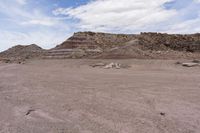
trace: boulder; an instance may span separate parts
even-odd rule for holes
[[[196,63],[200,63],[200,60],[194,60],[191,62]]]
[[[199,66],[199,64],[197,63],[182,63],[182,66],[187,67],[192,67]]]

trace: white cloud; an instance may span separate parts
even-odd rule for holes
[[[18,4],[23,5],[25,5],[27,2],[27,0],[15,0]]]
[[[10,0],[2,1],[0,0],[0,15],[2,14],[7,17],[1,18],[0,19],[0,51],[6,50],[6,49],[11,47],[12,46],[20,44],[22,45],[26,45],[34,43],[44,48],[51,48],[57,45],[67,39],[69,33],[69,29],[68,25],[64,23],[62,19],[56,17],[52,17],[36,7],[33,7],[27,3],[24,3],[28,1],[26,0],[23,1],[19,0]]]
[[[195,18],[197,19],[188,20],[181,22],[176,23],[171,26],[170,26],[168,30],[165,31],[168,33],[180,33],[178,34],[183,33],[181,34],[190,33],[198,33],[200,32],[200,28],[199,24],[200,22],[200,18]]]
[[[51,31],[44,31],[40,30],[42,31],[37,31],[26,33],[19,32],[5,31],[1,31],[0,34],[1,45],[0,46],[0,51],[6,50],[7,49],[13,46],[18,45],[23,45],[36,44],[44,48],[50,48],[54,47],[62,42],[68,37],[69,37],[69,34],[65,34],[61,32],[53,32],[53,30]]]
[[[59,9],[53,11],[54,15],[66,15],[71,18],[80,20],[79,26],[80,29],[87,30],[113,31],[118,29],[122,31],[122,29],[126,31],[129,30],[133,31],[142,28],[147,27],[145,28],[151,27],[151,26],[161,22],[166,21],[175,15],[176,15],[176,11],[174,10],[166,10],[163,6],[164,3],[172,1],[173,0],[153,0],[155,1],[147,0],[95,0],[97,1],[92,1],[85,5],[77,7],[78,8],[57,8]]]
[[[5,15],[11,20],[15,21],[16,24],[23,25],[35,25],[48,26],[52,26],[57,25],[59,24],[63,26],[63,22],[58,18],[54,17],[51,17],[45,14],[36,7],[37,8],[34,8],[27,6],[28,8],[22,8],[21,5],[16,5],[15,3],[9,2],[10,0],[6,1],[8,2],[4,2],[0,1],[0,13],[4,14]],[[25,3],[28,1],[26,0],[13,0],[16,1],[18,3]],[[29,8],[33,8],[30,10],[26,10]],[[9,10],[8,8],[9,6]]]
[[[195,2],[200,3],[200,0],[194,0]]]
[[[55,25],[55,22],[54,22],[50,20],[31,20],[29,21],[23,22],[20,24],[25,25],[40,25],[47,26],[51,26]]]

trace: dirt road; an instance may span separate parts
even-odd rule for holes
[[[34,60],[23,65],[11,64],[0,64],[0,133],[200,133],[200,67],[186,68],[179,65],[175,65],[175,61],[149,60],[118,60],[112,61],[131,65],[132,67],[128,69],[111,69],[93,68],[88,65],[97,62],[101,60]],[[106,62],[111,62],[111,60],[102,60]]]

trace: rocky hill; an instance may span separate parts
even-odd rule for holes
[[[5,51],[0,53],[0,57],[6,59],[18,60],[21,59],[28,59],[37,57],[41,57],[44,51],[42,48],[34,44],[30,44],[32,45],[22,46],[24,45],[18,45],[11,48]]]
[[[68,39],[61,44],[55,47],[54,50],[69,49],[81,49],[85,50],[94,49],[103,51],[99,54],[92,54],[92,57],[99,58],[170,58],[194,58],[199,57],[200,49],[200,34],[192,34],[188,35],[172,34],[150,33],[132,34],[112,34],[104,33],[84,32],[78,32]],[[90,55],[89,53],[85,55]]]
[[[97,49],[97,48],[101,49],[105,49],[117,46],[129,41],[133,39],[136,35],[117,34],[102,33],[86,32],[85,32],[77,32],[79,33],[74,33],[74,35],[65,41],[61,44],[55,47],[57,48],[54,49],[71,49],[75,48],[88,49]]]
[[[38,57],[46,58],[50,59],[79,58],[140,58],[161,59],[165,59],[188,58],[200,58],[200,34],[192,34],[188,35],[172,34],[150,33],[132,34],[112,34],[106,33],[84,32],[78,32],[68,39],[61,44],[52,49],[48,50],[44,50],[38,46],[34,44],[26,46],[19,45],[9,49],[1,53],[0,54],[0,58],[15,58],[13,59],[19,58],[26,59]]]
[[[142,33],[137,35],[135,34],[112,34],[104,33],[84,32],[78,32],[68,39],[61,44],[55,47],[57,48],[54,49],[63,49],[84,48],[91,49],[100,48],[104,50],[108,48],[112,48],[118,46],[122,46],[127,43],[134,42],[136,42],[133,40],[137,40],[137,44],[139,44],[143,50],[169,50],[169,49],[177,51],[198,52],[200,52],[200,34],[192,34],[188,35],[172,34],[152,33]]]
[[[142,45],[144,49],[149,50],[169,50],[169,49],[177,51],[195,52],[200,52],[200,34],[181,35],[179,34],[170,34],[152,33],[141,33],[140,37],[139,35],[140,45]]]

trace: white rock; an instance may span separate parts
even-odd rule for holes
[[[119,69],[121,68],[121,64],[115,63],[111,62],[113,63],[107,64],[104,68],[104,69],[108,69],[112,68]]]
[[[114,63],[111,63],[109,64],[104,67],[105,69],[109,69],[114,67]]]
[[[197,63],[182,63],[182,66],[189,67],[194,67],[200,65]]]

